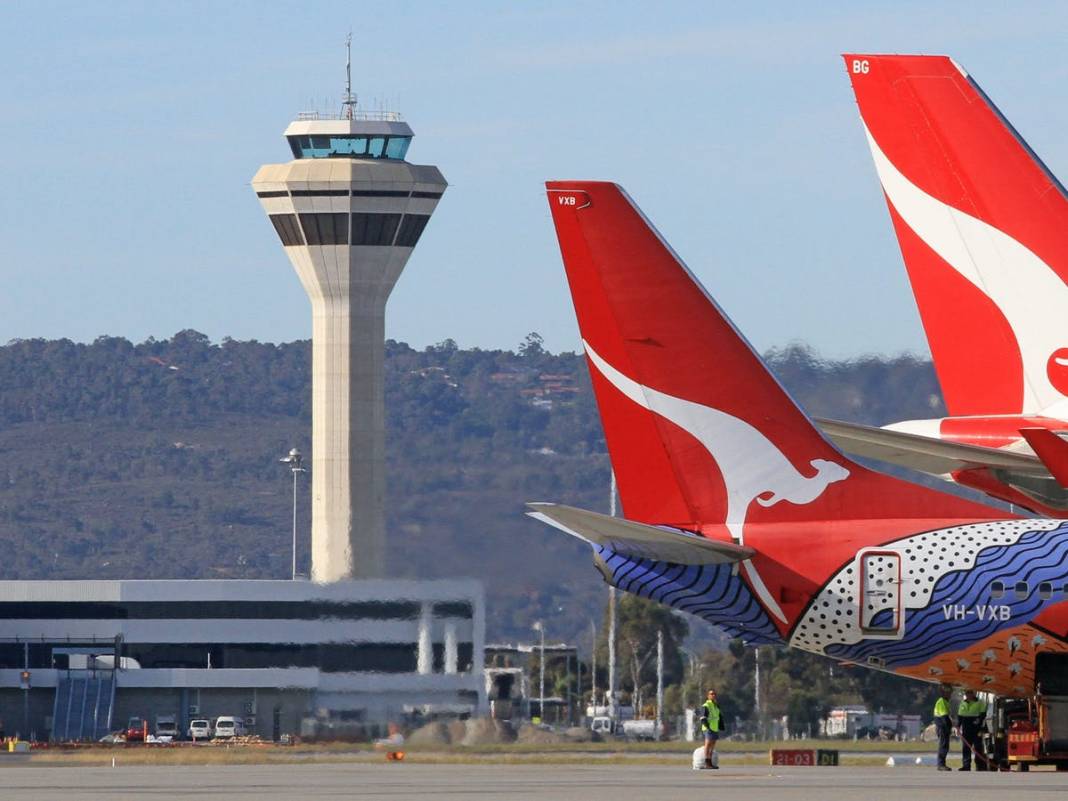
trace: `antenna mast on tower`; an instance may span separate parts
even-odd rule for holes
[[[354,117],[354,112],[356,104],[356,97],[352,94],[351,87],[351,47],[352,35],[350,31],[346,39],[347,58],[346,69],[346,89],[343,104],[344,110],[343,115],[345,119],[352,120]]]

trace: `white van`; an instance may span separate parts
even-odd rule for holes
[[[246,736],[247,732],[243,718],[231,716],[221,716],[216,719],[214,729],[214,738],[229,738],[242,736]]]
[[[212,738],[214,734],[214,730],[209,720],[205,719],[195,719],[190,721],[188,732],[190,739],[195,740],[207,740]]]
[[[172,741],[180,738],[177,728],[176,716],[172,715],[157,715],[156,720],[155,736],[158,739],[168,738],[164,741]]]

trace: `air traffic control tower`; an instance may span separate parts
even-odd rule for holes
[[[302,113],[284,132],[294,158],[289,163],[262,165],[251,182],[311,302],[313,319],[312,548],[311,579],[317,582],[380,577],[384,568],[384,306],[447,185],[438,167],[414,165],[405,160],[414,133],[397,113],[360,111],[349,84],[340,114]]]

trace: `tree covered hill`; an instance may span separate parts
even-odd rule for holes
[[[310,343],[213,342],[195,331],[183,331],[168,340],[135,343],[104,336],[90,344],[39,340],[13,341],[0,350],[0,578],[285,578],[290,573],[291,475],[277,460],[294,446],[310,451]],[[576,638],[600,617],[605,590],[585,547],[523,516],[525,501],[550,500],[606,511],[608,504],[609,464],[584,361],[574,353],[548,354],[534,333],[515,351],[461,349],[449,340],[419,351],[394,341],[387,342],[388,564],[391,575],[418,577],[475,576],[487,583],[490,639],[529,638],[531,621],[544,618],[550,637]],[[907,357],[826,363],[801,346],[769,353],[774,372],[811,414],[874,423],[944,413],[931,364]],[[308,485],[301,484],[299,517],[301,569],[307,570],[309,525]]]

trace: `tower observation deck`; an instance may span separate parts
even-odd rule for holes
[[[412,164],[405,160],[414,132],[395,112],[361,112],[349,90],[340,115],[302,114],[284,132],[294,160],[261,166],[251,182],[310,300],[313,320],[313,421],[311,467],[312,495],[312,580],[321,582],[382,576],[384,568],[385,437],[384,432],[384,306],[447,185],[438,167]]]

